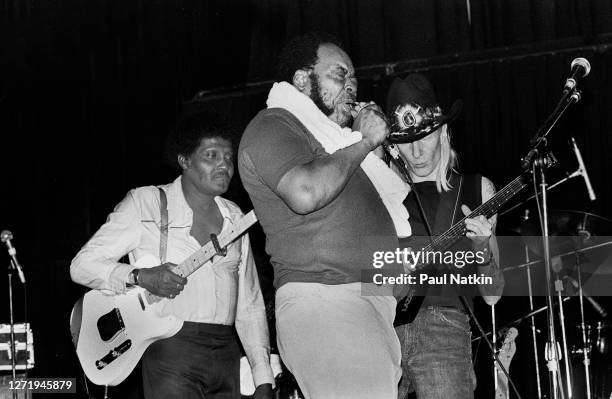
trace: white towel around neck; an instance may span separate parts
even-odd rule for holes
[[[361,133],[347,128],[342,128],[323,114],[309,97],[301,93],[293,86],[286,82],[275,83],[268,95],[267,108],[282,108],[293,114],[321,144],[327,153],[332,154],[341,149],[356,143],[362,139]],[[406,237],[411,235],[411,229],[408,219],[409,215],[402,203],[409,191],[408,185],[379,158],[370,152],[361,163],[361,167],[373,184],[379,194],[393,221],[398,237]]]

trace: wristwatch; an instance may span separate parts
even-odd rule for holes
[[[134,268],[128,275],[128,286],[138,286],[139,284],[138,280],[138,276],[140,269],[136,268]]]

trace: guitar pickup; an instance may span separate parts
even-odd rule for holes
[[[111,363],[125,352],[130,349],[132,345],[132,341],[128,339],[117,347],[113,349],[106,355],[102,359],[95,361],[96,369],[101,370]]]

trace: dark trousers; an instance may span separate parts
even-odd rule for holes
[[[240,399],[239,371],[240,367],[240,352],[232,326],[199,323],[185,322],[181,330],[172,337],[154,342],[146,351],[142,360],[143,388],[146,399],[168,399],[172,398],[183,399]]]

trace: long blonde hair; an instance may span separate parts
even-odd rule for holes
[[[448,191],[453,187],[450,183],[452,174],[450,173],[453,171],[458,172],[455,168],[458,163],[458,158],[457,154],[451,145],[451,133],[450,128],[445,124],[440,129],[440,160],[435,180],[438,193],[439,192]],[[401,176],[395,165],[391,163],[391,169]],[[400,154],[407,166],[409,164],[401,153]]]
[[[450,128],[446,124],[441,127],[440,138],[440,161],[436,178],[436,185],[438,192],[448,191],[452,188],[450,181],[452,175],[451,172],[456,170],[455,168],[458,163],[458,157],[456,151],[452,148],[451,141],[451,133]]]

